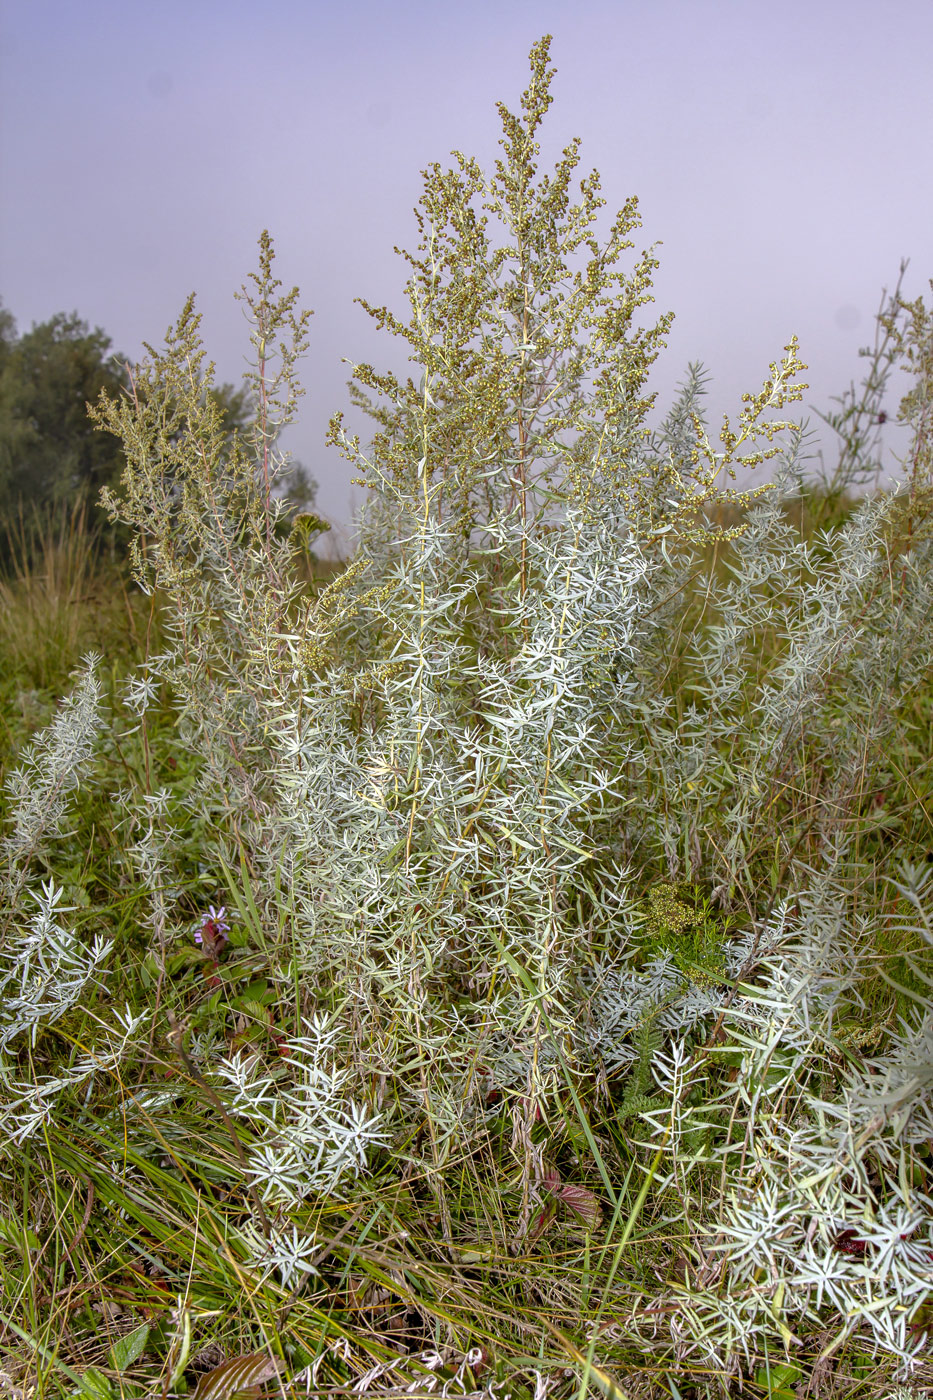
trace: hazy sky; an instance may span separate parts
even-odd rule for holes
[[[756,393],[795,333],[810,387],[790,412],[809,417],[830,466],[836,438],[816,415],[867,372],[858,347],[872,343],[883,287],[893,293],[902,256],[910,259],[901,295],[929,299],[933,263],[932,104],[933,6],[926,0],[791,0],[441,0],[278,0],[274,7],[220,0],[0,0],[0,295],[22,331],[62,310],[105,328],[118,352],[139,359],[143,340],[159,346],[190,291],[196,291],[206,348],[220,379],[240,382],[249,335],[234,293],[257,266],[257,239],[266,226],[275,240],[278,275],[313,309],[300,422],[285,443],[319,481],[318,509],[345,527],[362,492],[348,484],[357,471],[323,439],[330,414],[342,408],[366,447],[375,425],[350,409],[346,383],[353,362],[420,378],[404,343],[378,327],[353,298],[388,306],[406,323],[412,315],[403,289],[410,269],[392,245],[417,253],[416,206],[428,164],[453,167],[456,147],[492,176],[502,134],[497,100],[519,115],[532,43],[551,32],[552,103],[539,134],[538,178],[551,170],[574,135],[583,139],[572,190],[596,166],[606,204],[593,228],[601,244],[626,197],[637,194],[642,224],[618,267],[627,273],[656,239],[655,305],[642,309],[640,325],[671,309],[677,316],[648,383],[660,392],[650,423],[660,423],[691,360],[700,359],[711,376],[706,406],[713,447],[725,410],[736,425],[743,392]],[[885,464],[893,475],[908,443],[904,429],[885,427]],[[892,415],[912,380],[896,369],[884,405]]]

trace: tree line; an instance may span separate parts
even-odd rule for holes
[[[97,502],[102,486],[117,487],[126,464],[122,444],[111,434],[97,431],[87,414],[87,403],[96,403],[102,390],[113,396],[131,388],[125,357],[112,352],[112,339],[98,326],[93,329],[75,313],[59,313],[19,335],[11,312],[0,301],[0,570],[8,566],[12,556],[11,536],[25,524],[32,539],[65,513],[86,506],[88,520],[98,527],[98,547],[123,552],[127,543],[120,528],[111,526]],[[226,383],[205,390],[220,410],[224,431],[231,437],[247,428],[255,411],[251,393],[245,388]],[[287,496],[295,511],[312,508],[318,485],[298,463]]]

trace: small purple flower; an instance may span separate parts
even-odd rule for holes
[[[204,946],[206,951],[214,953],[222,947],[230,928],[225,918],[226,911],[224,905],[218,910],[210,905],[208,914],[203,916],[201,926],[194,934],[195,942]]]

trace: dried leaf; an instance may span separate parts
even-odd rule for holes
[[[254,1395],[258,1394],[263,1382],[278,1374],[281,1364],[276,1358],[271,1357],[264,1351],[231,1358],[200,1377],[192,1400],[229,1400],[233,1395],[244,1392]]]

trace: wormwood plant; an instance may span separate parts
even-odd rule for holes
[[[596,172],[581,183],[580,205],[568,201],[578,142],[536,187],[533,138],[550,103],[549,36],[533,47],[522,121],[501,107],[506,158],[490,186],[459,152],[460,173],[427,172],[411,321],[404,329],[385,310],[371,313],[406,337],[424,371],[418,388],[357,366],[355,378],[390,397],[368,457],[336,417],[329,432],[363,471],[371,499],[347,570],[319,594],[296,576],[303,539],[280,537],[275,434],[294,416],[308,314],[280,294],[267,233],[260,240],[260,274],[243,290],[256,362],[250,432],[225,437],[210,396],[192,297],[160,351],[132,371],[132,392],[100,399],[97,424],[120,435],[128,461],[120,492],[104,493],[112,517],[135,530],[134,577],[165,604],[167,641],[125,692],[134,725],[143,728],[160,685],[199,768],[182,792],[125,784],[126,869],[150,899],[146,966],[159,974],[151,1005],[87,1005],[107,950],[59,924],[59,888],[35,883],[102,722],[93,661],[13,779],[14,829],[7,844],[0,1120],[21,1151],[75,1114],[75,1093],[136,1186],[164,1152],[216,1184],[216,1168],[197,1162],[185,1122],[192,1102],[220,1105],[247,1214],[224,1217],[223,1246],[259,1295],[279,1286],[277,1315],[319,1321],[317,1224],[323,1201],[369,1206],[407,1193],[433,1262],[493,1261],[504,1290],[502,1336],[527,1351],[519,1311],[561,1315],[568,1356],[612,1391],[605,1366],[696,1375],[747,1370],[805,1349],[825,1368],[856,1332],[908,1372],[922,1343],[933,1233],[920,1147],[932,1135],[933,1026],[927,1006],[910,1009],[870,1060],[852,1052],[878,910],[863,896],[862,806],[884,759],[884,747],[912,696],[930,679],[928,331],[921,305],[903,337],[919,380],[901,411],[917,426],[907,489],[865,501],[838,527],[806,542],[786,518],[801,481],[803,427],[764,418],[800,396],[795,338],[715,453],[700,412],[700,366],[691,366],[681,397],[657,432],[645,427],[645,379],[670,319],[633,329],[656,263],[646,252],[629,280],[611,271],[638,219],[629,200],[603,249],[584,233],[600,207]],[[182,882],[174,878],[182,824],[201,823],[201,864],[228,891],[238,928],[212,910],[199,931],[210,999],[175,994],[177,949],[192,944]],[[118,1107],[93,1095],[118,1066],[166,1045],[185,1076],[126,1089]],[[253,988],[238,999],[263,1028],[268,1007],[294,1032],[243,1046],[216,1026],[239,978]],[[72,1037],[67,1071],[39,1076],[19,1049],[39,1025]],[[929,881],[922,871],[901,875],[913,925],[932,944]],[[645,1243],[633,1262],[635,1225],[676,1242],[680,1285]],[[742,494],[716,483],[777,456],[775,483]],[[567,1208],[567,1247],[582,1261],[565,1273],[547,1250],[558,1201]],[[469,203],[479,192],[507,226],[507,246],[494,252]],[[390,1276],[395,1288],[419,1273],[413,1258]],[[565,261],[585,243],[591,258],[576,274]]]

